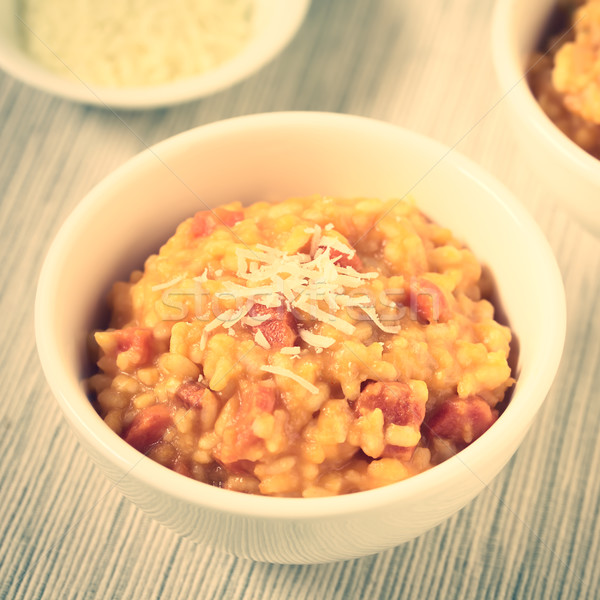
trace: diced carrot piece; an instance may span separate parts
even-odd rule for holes
[[[217,208],[212,211],[200,211],[195,214],[192,223],[192,235],[195,237],[207,237],[219,226],[233,227],[238,222],[244,219],[244,211],[234,211],[223,208]]]
[[[224,225],[231,227],[244,219],[244,211],[234,210],[234,211],[222,208],[217,208],[216,212],[218,216]]]

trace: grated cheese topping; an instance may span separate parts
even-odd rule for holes
[[[151,287],[152,292],[153,291],[157,291],[170,288],[171,287],[175,285],[184,279],[184,277],[182,276],[178,276],[171,280],[161,284],[157,284]]]
[[[317,321],[328,325],[346,335],[352,335],[357,327],[339,313],[346,307],[356,307],[362,310],[376,326],[385,333],[396,334],[401,330],[399,325],[387,325],[382,322],[368,295],[357,291],[368,281],[380,276],[378,272],[362,273],[350,266],[339,266],[340,253],[353,257],[356,251],[339,239],[326,233],[334,229],[331,223],[323,228],[316,224],[304,231],[311,234],[310,254],[300,253],[288,254],[278,249],[259,244],[252,248],[242,247],[236,248],[238,282],[227,280],[222,282],[223,290],[218,295],[247,301],[243,310],[229,309],[208,323],[203,330],[199,347],[204,350],[210,332],[222,326],[233,336],[232,326],[239,322],[246,326],[255,328],[254,341],[260,348],[271,349],[270,344],[260,329],[260,325],[269,319],[269,315],[248,316],[249,309],[256,303],[269,307],[300,311]],[[307,329],[300,328],[299,337],[318,354],[333,346],[337,341],[334,337],[315,333]],[[280,367],[262,366],[262,370],[293,379],[312,393],[317,393],[318,388],[288,369]],[[278,349],[280,353],[299,359],[300,347],[287,347]],[[194,280],[205,282],[208,276],[206,271]]]
[[[204,327],[200,341],[200,349],[204,351],[208,338],[208,333],[222,326],[232,335],[233,330],[232,327],[237,323],[243,319],[249,310],[249,307],[244,307],[237,312],[233,309],[226,310],[210,322]]]
[[[205,268],[202,274],[193,278],[194,281],[201,283],[205,283],[208,279],[208,270],[209,269]]]
[[[286,346],[288,347],[284,347],[280,348],[279,352],[282,354],[296,356],[300,354],[300,348],[296,346]]]
[[[70,79],[81,79],[89,85],[122,88],[158,85],[198,75],[215,68],[239,53],[250,40],[253,29],[254,2],[250,0],[204,0],[200,1],[178,0],[136,0],[103,2],[96,0],[22,0],[13,3],[23,24],[20,31],[24,48],[37,61],[58,74]]]
[[[311,256],[315,256],[320,240],[322,231],[319,225],[315,225],[313,228],[309,228],[305,229],[305,233],[312,233],[310,252]]]
[[[299,334],[302,340],[308,344],[318,349],[327,348],[334,344],[336,340],[332,337],[320,335],[314,333],[307,330],[300,330]]]
[[[345,292],[347,288],[359,288],[365,281],[380,276],[377,272],[361,273],[350,267],[342,267],[336,264],[340,258],[332,258],[331,249],[352,256],[356,251],[336,238],[324,235],[321,227],[316,224],[304,231],[312,234],[310,255],[301,253],[289,255],[277,249],[259,244],[255,249],[237,248],[237,276],[247,282],[246,286],[228,281],[224,282],[224,290],[237,298],[245,298],[269,307],[280,307],[283,303],[289,311],[293,308],[300,309],[318,321],[328,324],[346,335],[352,335],[356,329],[354,325],[336,314],[340,309],[350,305],[360,305],[369,301],[368,297],[350,298]],[[317,348],[323,348],[323,338],[309,336],[302,339]],[[328,224],[324,231],[330,231],[334,225]],[[318,306],[321,300],[328,310]],[[311,339],[317,343],[312,344]]]
[[[266,349],[270,349],[272,347],[271,346],[266,338],[260,329],[257,329],[255,333],[254,339],[257,344],[258,345]]]
[[[331,248],[349,256],[349,258],[353,258],[356,253],[355,249],[350,247],[346,245],[338,239],[330,236],[324,236],[320,238],[319,246],[326,248]]]
[[[387,326],[382,323],[373,306],[367,306],[359,305],[359,308],[363,310],[370,318],[380,329],[386,333],[395,334],[399,333],[401,326]]]
[[[295,381],[310,392],[314,394],[318,393],[318,389],[316,386],[297,374],[290,370],[282,367],[266,365],[263,365],[259,368],[263,371],[273,374],[289,378]]]

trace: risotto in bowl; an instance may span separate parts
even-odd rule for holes
[[[364,490],[399,481],[433,466],[472,442],[492,425],[513,379],[508,365],[511,331],[494,320],[494,306],[484,298],[491,290],[475,257],[445,229],[430,221],[409,201],[311,196],[270,204],[261,202],[245,207],[238,203],[200,212],[183,222],[168,242],[125,282],[117,282],[110,293],[111,327],[95,333],[99,371],[88,382],[105,422],[135,448],[173,470],[215,486],[252,493],[305,497],[326,496]]]
[[[596,0],[497,0],[493,18],[492,37],[493,58],[502,96],[500,109],[504,111],[540,182],[565,209],[593,234],[600,235],[600,100],[600,91],[597,80],[600,51],[597,40],[600,29],[600,2]]]
[[[565,327],[562,283],[551,252],[533,221],[507,191],[463,158],[450,153],[427,177],[422,177],[447,151],[435,142],[387,124],[350,116],[301,112],[245,117],[202,127],[171,139],[134,158],[89,194],[62,228],[49,253],[39,283],[36,310],[38,349],[48,380],[66,416],[93,459],[125,495],[164,524],[193,539],[244,557],[273,562],[319,562],[365,555],[408,541],[456,512],[488,484],[516,450],[551,384],[561,353]]]

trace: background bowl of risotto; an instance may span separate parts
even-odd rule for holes
[[[311,0],[294,0],[284,3],[273,0],[239,0],[190,3],[179,0],[168,5],[154,0],[136,5],[118,3],[97,4],[84,0],[75,4],[61,1],[23,0],[19,2],[4,0],[0,4],[0,66],[14,77],[42,90],[74,101],[114,108],[143,109],[176,104],[207,96],[236,84],[254,73],[275,57],[291,40],[303,22]]]
[[[576,11],[577,6],[586,11],[583,0],[533,0],[525,3],[515,0],[498,0],[493,17],[492,40],[493,57],[498,80],[503,94],[502,105],[521,145],[537,176],[552,196],[585,227],[595,234],[600,236],[600,124],[600,105],[595,97],[595,106],[591,106],[591,94],[585,107],[581,104],[586,93],[584,89],[574,90],[574,80],[586,80],[575,72],[575,52],[589,52],[578,31],[587,21]],[[595,20],[594,28],[600,28],[600,13],[596,10],[592,16]],[[580,36],[576,51],[573,42]]]
[[[160,522],[191,539],[248,559],[284,563],[313,563],[357,557],[387,549],[415,537],[450,517],[484,489],[512,456],[528,430],[549,389],[560,360],[565,332],[564,288],[552,252],[534,221],[505,188],[469,161],[430,139],[391,125],[359,117],[318,113],[275,113],[233,119],[197,128],[158,144],[129,161],[90,192],[64,224],[51,247],[41,273],[36,301],[36,338],[43,369],[65,417],[92,459],[124,495]],[[410,193],[426,216],[452,230],[493,273],[501,306],[519,347],[512,373],[518,379],[508,406],[491,428],[464,450],[431,469],[400,482],[364,491],[329,497],[271,497],[237,492],[198,482],[166,468],[136,451],[108,427],[91,405],[84,382],[91,372],[87,343],[89,331],[106,326],[106,294],[115,280],[124,279],[169,238],[177,225],[204,205],[215,206],[237,200],[247,205],[260,200],[277,201],[316,193],[337,197],[401,198]]]

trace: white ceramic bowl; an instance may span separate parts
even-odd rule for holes
[[[359,117],[318,113],[276,113],[238,118],[200,127],[165,141],[133,158],[90,192],[64,224],[51,247],[41,273],[36,302],[36,332],[39,354],[47,379],[67,419],[91,457],[125,495],[159,521],[190,538],[243,557],[281,563],[309,563],[356,557],[393,547],[420,534],[451,516],[485,487],[507,462],[528,430],[553,380],[561,355],[565,331],[564,289],[553,254],[533,219],[504,187],[462,156],[427,138],[391,125]],[[87,369],[86,335],[100,323],[105,294],[113,281],[126,276],[173,233],[176,224],[202,207],[198,199],[213,205],[239,198],[248,202],[315,193],[351,196],[401,197],[409,191],[430,217],[452,229],[494,272],[502,302],[520,346],[516,389],[508,408],[490,430],[463,452],[429,471],[387,487],[334,498],[297,499],[250,496],[206,485],[172,472],[138,453],[110,430],[96,414],[84,392],[82,380]]]
[[[253,20],[253,33],[250,41],[240,53],[218,67],[197,76],[160,85],[134,88],[111,88],[86,85],[82,82],[69,80],[51,72],[24,52],[18,38],[18,24],[15,14],[14,3],[18,0],[0,0],[0,67],[16,78],[45,91],[74,101],[114,108],[143,109],[176,104],[207,96],[231,86],[250,76],[270,61],[290,42],[302,23],[309,7],[311,0],[255,0],[255,10]]]
[[[540,182],[548,191],[558,201],[590,231],[600,236],[600,161],[590,155],[574,143],[556,127],[543,111],[530,91],[525,75],[528,58],[537,47],[557,0],[497,0],[493,17],[492,36],[493,59],[501,90],[505,95],[502,102],[520,143]]]

